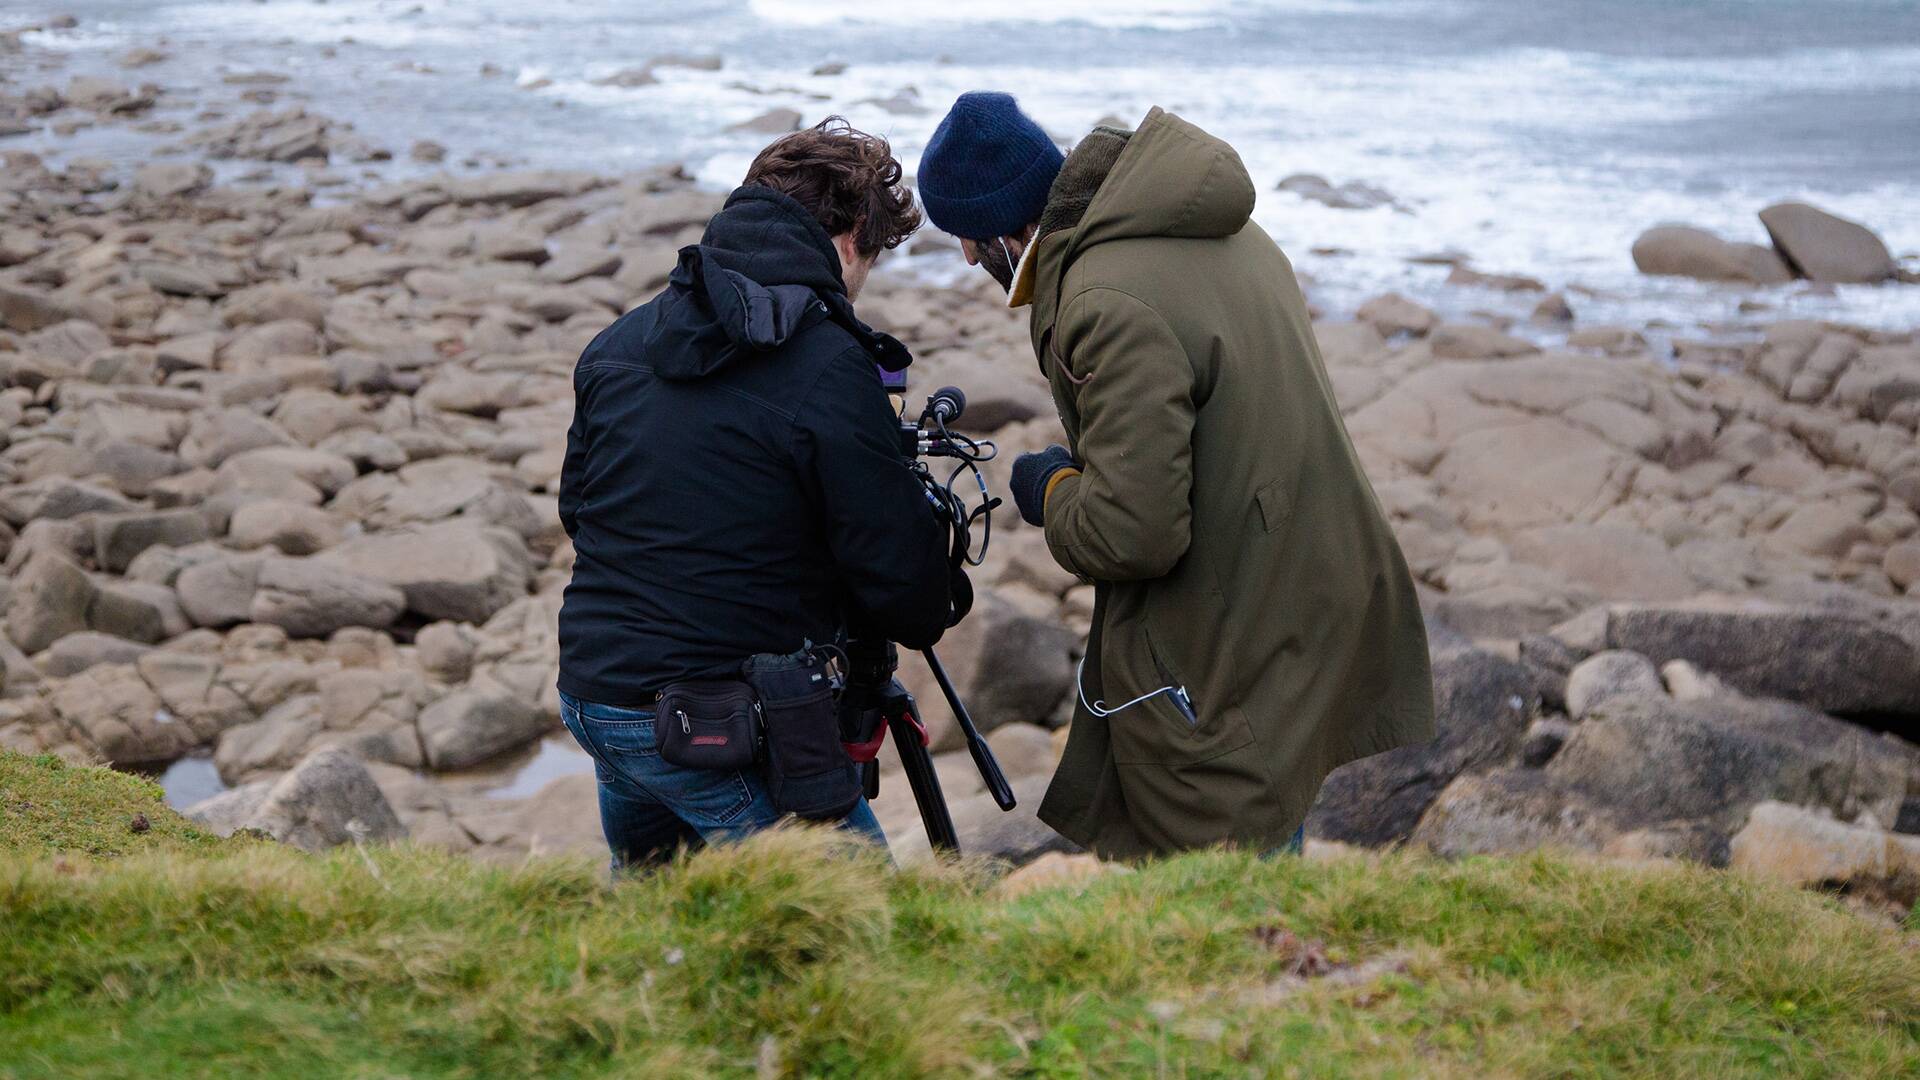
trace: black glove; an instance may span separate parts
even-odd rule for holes
[[[1040,452],[1024,454],[1016,459],[1012,472],[1011,487],[1021,518],[1033,526],[1043,526],[1046,494],[1050,481],[1062,470],[1078,470],[1078,466],[1068,449],[1055,444]]]

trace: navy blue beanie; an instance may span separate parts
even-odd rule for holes
[[[1051,184],[1065,161],[1062,152],[1035,122],[1021,112],[1013,96],[1004,93],[975,91],[961,95],[935,131],[924,152],[917,175],[922,204],[934,225],[955,236],[973,240],[985,240],[1012,234],[1041,217]]]

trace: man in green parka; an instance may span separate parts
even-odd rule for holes
[[[1256,192],[1232,147],[1157,107],[1132,131],[1097,127],[1065,157],[1007,94],[963,94],[931,139],[917,175],[926,213],[1008,289],[1012,306],[1031,306],[1031,338],[1070,443],[1017,459],[1011,485],[1023,519],[1042,527],[1058,564],[1096,585],[1096,606],[1068,744],[1039,816],[1067,837],[1108,857],[1134,857],[1226,842],[1265,851],[1292,845],[1327,773],[1343,763],[1432,738],[1432,690],[1424,627],[1409,572],[1344,428],[1290,262],[1251,217]]]

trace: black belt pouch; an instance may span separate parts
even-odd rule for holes
[[[784,655],[759,654],[746,661],[743,674],[762,706],[766,752],[763,774],[776,810],[810,820],[838,820],[852,811],[862,794],[859,772],[841,743],[833,688],[823,659],[811,649]]]
[[[671,684],[661,693],[656,709],[656,744],[664,760],[675,765],[696,768],[740,771],[752,767],[758,759],[761,736],[760,710],[751,688],[740,680],[689,680]]]

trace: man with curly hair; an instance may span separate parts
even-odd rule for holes
[[[664,761],[655,749],[654,706],[662,688],[683,680],[734,677],[745,659],[834,641],[849,623],[913,649],[931,646],[949,624],[953,592],[947,537],[901,454],[896,419],[875,366],[898,371],[910,359],[899,342],[862,324],[852,308],[876,256],[906,239],[921,221],[887,142],[834,118],[768,145],[696,244],[685,248],[665,290],[600,333],[580,357],[558,509],[577,556],[560,615],[562,718],[596,763],[603,827],[618,869],[658,859],[681,845],[737,837],[779,821],[764,779],[753,771],[688,768]],[[842,824],[884,842],[873,813],[862,799]]]

